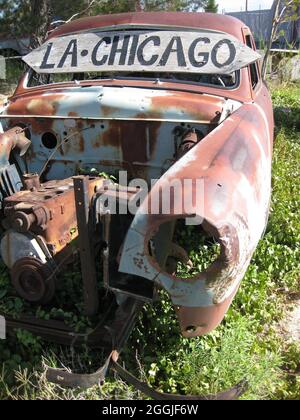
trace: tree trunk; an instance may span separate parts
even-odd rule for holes
[[[143,7],[142,2],[141,0],[135,0],[135,11],[137,12],[141,12],[143,11]]]
[[[267,65],[274,38],[278,27],[278,23],[277,22],[280,10],[280,6],[281,0],[274,0],[274,2],[272,8],[272,19],[267,48],[263,61],[262,68],[262,75],[263,79],[265,79],[267,74]]]
[[[50,27],[51,19],[51,0],[31,0],[31,9],[33,24],[33,32],[31,38],[31,48],[35,49],[42,44]]]

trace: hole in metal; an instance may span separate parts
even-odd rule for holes
[[[186,329],[186,333],[192,333],[196,332],[197,328],[198,327],[192,326],[188,326]]]
[[[43,146],[50,150],[55,148],[57,146],[58,142],[57,138],[54,133],[48,132],[47,132],[42,135],[42,139],[41,139]]]

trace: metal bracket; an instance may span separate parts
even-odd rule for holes
[[[97,283],[97,279],[95,263],[94,247],[91,241],[90,228],[91,225],[90,220],[90,204],[88,186],[88,177],[82,176],[73,177],[76,206],[76,210],[79,238],[79,248],[80,254],[82,275],[84,288],[84,295],[85,311],[87,316],[94,316],[97,314],[99,306],[99,301]]]

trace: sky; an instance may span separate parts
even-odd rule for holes
[[[216,1],[219,6],[219,13],[223,13],[222,12],[224,8],[226,12],[229,12],[245,10],[246,0],[218,0]],[[259,9],[261,5],[261,9],[270,9],[272,5],[273,1],[274,0],[248,0],[248,10],[259,10]]]

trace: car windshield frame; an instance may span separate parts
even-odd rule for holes
[[[222,77],[227,77],[233,75],[215,74],[199,74],[199,77],[214,77],[219,78],[220,84],[214,83],[208,83],[187,79],[197,75],[197,73],[190,73],[186,72],[178,73],[173,73],[172,77],[163,77],[163,72],[157,77],[154,72],[152,78],[148,72],[148,74],[142,73],[139,76],[135,75],[129,76],[127,71],[126,75],[122,72],[111,73],[111,76],[105,73],[104,77],[101,77],[101,72],[99,72],[99,77],[87,78],[82,77],[82,73],[67,73],[45,74],[40,74],[29,68],[28,76],[26,79],[25,88],[29,89],[42,86],[51,86],[71,83],[75,84],[104,81],[140,81],[169,83],[173,83],[207,87],[219,89],[233,90],[240,88],[241,78],[241,69],[234,72],[235,83],[228,85],[222,84]],[[57,81],[51,81],[51,78],[59,76],[66,77],[66,80]],[[186,79],[182,78],[176,78],[176,74],[180,74],[181,77],[186,75]],[[37,80],[36,84],[31,84],[35,76]],[[77,74],[80,77],[76,77]]]

